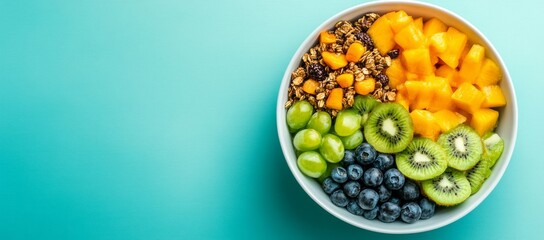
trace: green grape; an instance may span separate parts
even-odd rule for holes
[[[286,114],[286,118],[287,124],[291,131],[292,130],[298,130],[304,128],[310,119],[312,115],[313,111],[313,107],[309,102],[304,100],[305,101],[299,101],[294,103],[288,110]]]
[[[357,130],[354,134],[344,137],[340,137],[341,140],[344,145],[344,148],[350,150],[354,149],[362,143],[364,139],[363,134],[361,130]]]
[[[302,173],[308,176],[313,178],[317,178],[319,177],[326,171],[327,167],[327,163],[320,154],[314,151],[309,151],[302,153],[297,159],[297,164]]]
[[[335,135],[331,134],[327,134],[323,137],[321,145],[319,148],[319,150],[321,154],[328,162],[335,163],[339,162],[343,159],[344,155],[344,146],[340,138]]]
[[[358,130],[361,128],[361,115],[358,114],[356,110],[350,109],[346,110],[343,110],[339,112],[337,116],[335,121],[334,128],[335,131],[338,136],[348,136],[353,134]]]
[[[296,134],[293,140],[293,144],[296,149],[298,150],[305,151],[318,149],[321,143],[322,138],[320,133],[317,131],[313,129],[303,129]]]
[[[316,130],[322,134],[324,134],[328,133],[330,129],[332,124],[332,120],[330,115],[326,112],[322,111],[318,111],[313,114],[310,119],[307,125],[307,128],[315,129]]]

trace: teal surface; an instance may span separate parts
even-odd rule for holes
[[[282,156],[276,132],[275,113],[276,96],[284,70],[299,44],[320,24],[335,13],[365,1],[341,0],[212,1],[208,0],[156,1],[97,0],[93,1],[5,1],[0,1],[0,239],[316,239],[541,239],[544,234],[542,139],[544,111],[540,110],[544,99],[542,34],[542,4],[537,1],[429,1],[452,10],[473,23],[492,41],[508,66],[516,88],[519,106],[519,130],[517,146],[508,170],[494,191],[477,209],[455,223],[434,231],[408,236],[385,235],[358,229],[333,217],[311,200],[293,178]]]

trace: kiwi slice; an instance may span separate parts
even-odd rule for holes
[[[482,138],[484,149],[483,158],[489,161],[489,168],[493,167],[502,154],[502,153],[504,149],[504,141],[497,133],[493,133],[492,132],[485,134]]]
[[[446,152],[449,166],[455,169],[463,171],[470,169],[476,165],[482,156],[483,148],[481,139],[474,129],[466,125],[462,124],[445,133],[441,134],[437,141],[444,149]]]
[[[435,142],[427,138],[417,137],[411,142],[405,150],[396,155],[396,164],[399,171],[409,178],[416,180],[425,180],[433,178],[443,173],[446,169],[448,165],[445,152],[442,147]]]
[[[397,103],[383,103],[374,107],[374,108],[370,113],[368,119],[364,125],[364,136],[367,142],[371,145],[378,151],[384,153],[395,153],[403,151],[411,141],[413,137],[413,123],[408,111],[401,105]]]
[[[421,182],[422,189],[424,194],[438,205],[443,206],[451,206],[459,204],[466,200],[471,194],[471,188],[470,184],[468,180],[462,172],[457,171],[453,169],[448,169],[442,174],[432,179],[426,180]]]
[[[353,107],[354,108],[358,111],[362,118],[361,124],[363,124],[367,121],[369,114],[375,106],[377,106],[379,103],[375,98],[369,95],[368,95],[363,96],[359,95],[355,97]]]
[[[466,172],[465,174],[470,184],[471,188],[471,195],[475,194],[481,187],[484,182],[487,178],[488,176],[488,172],[490,172],[489,166],[489,162],[487,160],[483,159],[482,159],[471,169]]]

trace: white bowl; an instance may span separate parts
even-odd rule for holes
[[[514,148],[517,134],[518,113],[515,92],[507,68],[496,50],[483,34],[468,22],[454,13],[443,8],[427,3],[404,1],[379,1],[359,5],[340,12],[323,23],[308,36],[295,53],[286,70],[280,87],[277,104],[277,128],[281,147],[289,168],[300,185],[312,199],[328,212],[340,219],[350,224],[360,228],[382,233],[399,234],[425,232],[445,226],[463,217],[479,205],[490,193],[496,186],[506,170]],[[362,217],[353,215],[343,208],[333,205],[316,180],[303,175],[297,167],[295,151],[293,147],[291,137],[286,124],[286,110],[283,105],[287,100],[287,93],[291,74],[300,64],[302,55],[310,49],[317,41],[320,31],[331,29],[338,20],[353,20],[368,12],[384,13],[395,10],[405,10],[409,15],[427,18],[437,17],[447,25],[452,26],[467,34],[470,41],[484,45],[486,51],[486,55],[497,62],[503,72],[503,78],[500,83],[507,100],[507,106],[500,109],[500,115],[499,124],[496,130],[505,141],[505,148],[492,173],[477,193],[458,206],[438,210],[431,219],[418,221],[412,224],[408,224],[400,222],[384,223],[377,220],[367,220]]]

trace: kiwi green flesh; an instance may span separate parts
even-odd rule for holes
[[[443,173],[446,169],[448,164],[447,165],[446,155],[442,147],[432,140],[425,138],[418,137],[413,139],[406,149],[396,155],[396,164],[399,171],[409,178],[420,181],[433,178]]]
[[[457,205],[465,201],[471,194],[471,188],[470,184],[468,180],[463,173],[455,170],[448,170],[440,175],[432,179],[423,181],[421,184],[423,192],[427,197],[433,201],[438,205],[443,206],[452,206]]]
[[[413,138],[413,124],[408,111],[398,103],[384,103],[375,107],[371,112],[364,126],[364,136],[368,143],[374,147],[378,151],[384,153],[395,153],[400,152],[406,148]]]
[[[444,133],[438,138],[437,142],[443,147],[446,152],[449,167],[463,171],[470,169],[476,165],[481,158],[483,153],[483,148],[481,139],[477,133],[470,127],[465,125],[461,125],[445,133]]]
[[[483,159],[482,159],[471,169],[466,172],[465,174],[470,184],[471,188],[471,195],[475,194],[481,187],[488,176],[488,172],[490,172],[489,166],[489,162],[487,160]]]
[[[500,157],[501,156],[504,149],[504,140],[496,133],[489,133],[485,135],[484,135],[483,139],[484,151],[484,158],[488,160],[489,162],[489,166],[490,168],[494,166],[496,162]]]

